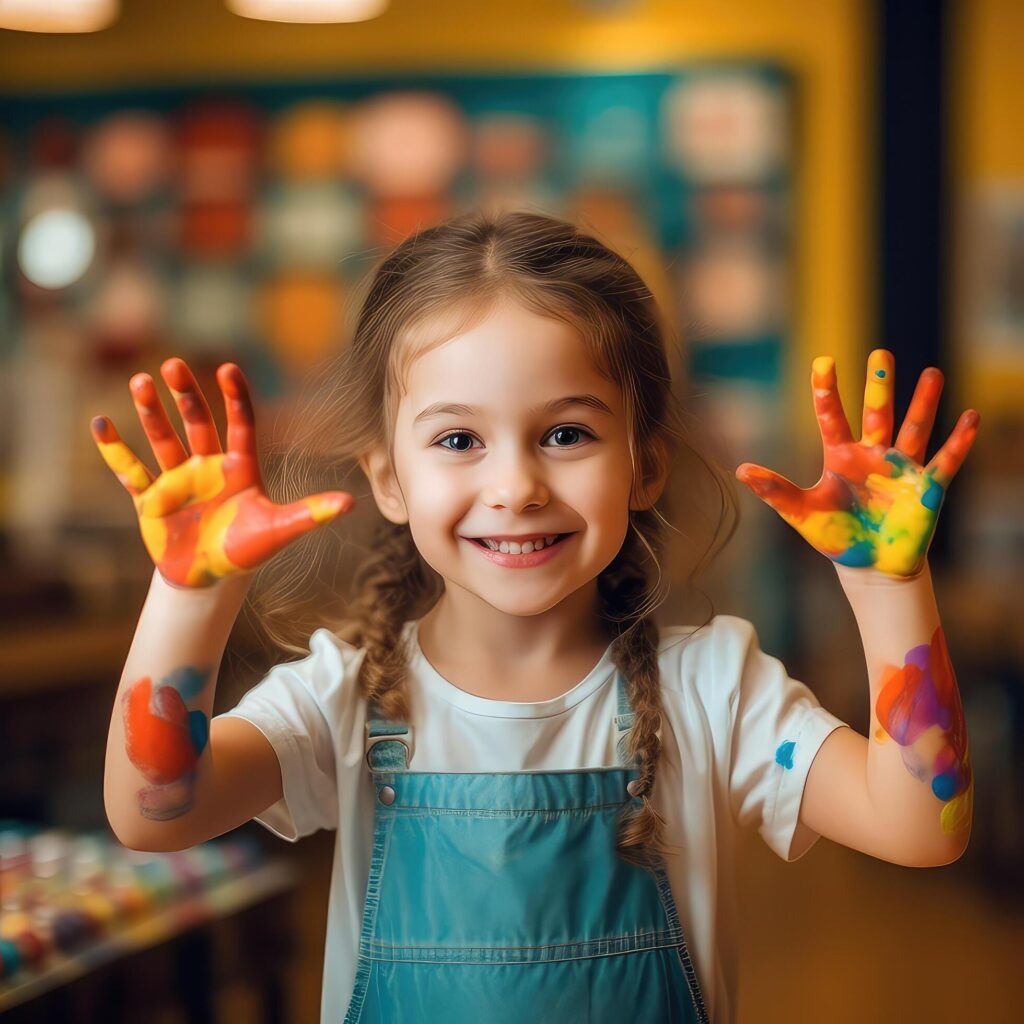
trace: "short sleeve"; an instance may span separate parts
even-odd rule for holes
[[[716,681],[725,678],[731,683],[730,708],[731,738],[729,762],[729,796],[733,814],[741,825],[756,824],[768,846],[786,861],[796,860],[809,850],[820,836],[799,821],[799,812],[808,771],[822,743],[832,731],[847,724],[823,708],[808,686],[790,677],[780,660],[762,651],[753,624],[733,616],[717,616],[715,649]]]
[[[266,736],[278,756],[282,778],[283,797],[255,819],[280,838],[293,842],[318,830],[338,828],[338,781],[336,772],[337,728],[356,712],[342,696],[355,690],[353,679],[349,678],[352,661],[339,646],[340,642],[327,630],[319,629],[310,638],[310,654],[302,660],[277,665],[241,699],[234,709],[216,717],[240,717],[250,722]]]

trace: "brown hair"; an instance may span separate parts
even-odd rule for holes
[[[392,429],[405,366],[425,348],[400,344],[417,329],[444,319],[441,341],[456,335],[501,296],[511,296],[536,313],[570,323],[583,335],[596,367],[620,385],[636,488],[657,477],[658,464],[687,455],[693,463],[686,471],[687,503],[695,505],[702,473],[716,495],[708,545],[697,553],[686,579],[689,584],[729,538],[736,525],[737,507],[732,477],[698,451],[673,388],[660,312],[650,291],[627,260],[572,224],[537,213],[464,214],[405,239],[376,269],[358,313],[351,342],[310,381],[312,402],[302,402],[303,426],[278,444],[279,458],[266,468],[267,491],[275,501],[291,501],[322,489],[348,489],[338,467],[358,470],[357,458],[377,447],[392,452]],[[280,650],[304,656],[308,651],[310,569],[334,568],[335,579],[326,581],[327,602],[352,595],[336,612],[318,607],[316,618],[341,639],[365,650],[358,683],[363,696],[374,699],[388,717],[407,718],[406,653],[399,641],[404,621],[422,616],[443,592],[443,580],[419,555],[407,525],[386,521],[369,502],[359,502],[337,530],[314,530],[260,569],[248,596],[260,630]],[[651,507],[629,513],[630,528],[619,552],[597,581],[612,658],[626,680],[636,720],[626,742],[630,756],[639,754],[642,805],[628,810],[620,826],[618,850],[626,860],[642,866],[653,851],[664,854],[663,825],[650,800],[661,748],[662,709],[658,660],[658,627],[652,613],[666,598],[670,583],[659,562],[673,528],[659,509],[672,505],[669,486]],[[373,513],[362,557],[343,569],[344,557],[329,557],[328,549],[355,535],[363,505]],[[697,508],[683,520],[690,526],[699,519]]]

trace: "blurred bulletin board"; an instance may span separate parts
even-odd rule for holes
[[[793,173],[793,83],[785,69],[764,63],[701,63],[659,74],[381,78],[232,88],[230,92],[193,88],[7,98],[0,124],[0,313],[4,378],[11,390],[4,427],[8,526],[30,533],[45,548],[74,514],[101,523],[111,505],[85,424],[101,396],[115,421],[130,429],[127,375],[175,353],[200,370],[230,358],[241,364],[261,399],[273,399],[340,343],[347,298],[378,258],[406,234],[468,207],[525,207],[574,219],[632,258],[682,335],[688,367],[727,450],[761,462],[772,459],[791,310]],[[747,579],[767,589],[779,570],[767,555]],[[763,630],[770,642],[786,617],[776,600]],[[67,466],[54,465],[54,452],[66,453]],[[68,478],[81,482],[77,491],[58,484]]]

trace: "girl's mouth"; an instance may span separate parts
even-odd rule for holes
[[[478,550],[491,561],[499,565],[510,568],[527,568],[542,564],[548,561],[558,553],[564,545],[566,539],[575,536],[575,533],[557,534],[554,543],[527,553],[514,554],[510,552],[496,551],[486,545],[483,540],[476,538],[466,538]]]

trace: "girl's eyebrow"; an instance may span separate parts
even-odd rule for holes
[[[592,394],[580,394],[567,396],[552,400],[542,406],[530,410],[531,413],[549,413],[574,405],[583,405],[612,416],[612,411],[606,403]],[[445,414],[472,416],[477,414],[479,410],[468,405],[441,402],[427,406],[413,419],[413,425],[430,418]]]

